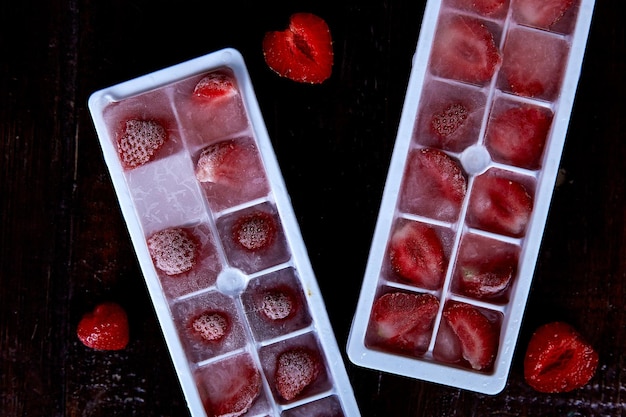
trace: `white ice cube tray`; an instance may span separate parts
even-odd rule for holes
[[[89,98],[89,107],[118,199],[158,318],[191,413],[195,416],[213,415],[205,410],[204,402],[210,403],[211,390],[228,380],[240,359],[253,366],[261,373],[262,390],[245,416],[312,416],[355,417],[360,415],[325,308],[262,117],[244,60],[236,49],[224,49],[96,92]],[[228,138],[246,142],[252,156],[250,169],[241,173],[240,184],[224,186],[198,182],[193,169],[203,147]],[[126,170],[117,154],[116,131],[123,120],[134,117],[163,121],[169,132],[169,139],[149,163]],[[185,228],[201,243],[200,258],[192,270],[175,276],[167,276],[154,265],[146,240],[154,233],[169,228]],[[303,346],[317,351],[323,362],[318,378],[293,400],[287,402],[277,393],[274,375],[277,354],[292,346]],[[274,216],[279,232],[271,249],[261,253],[244,253],[232,244],[231,226],[236,219],[255,210],[261,210]],[[239,93],[216,104],[204,104],[200,110],[191,98],[195,84],[207,74],[219,70],[231,74]],[[275,288],[287,288],[300,305],[292,317],[274,323],[260,318],[260,291]],[[220,343],[206,343],[190,334],[190,318],[208,310],[224,312],[230,321],[230,330]]]
[[[594,0],[577,0],[559,22],[549,30],[528,26],[519,20],[514,8],[523,0],[510,0],[505,3],[505,10],[490,17],[482,16],[456,0],[429,0],[426,6],[387,179],[357,307],[353,320],[347,347],[350,360],[360,366],[488,394],[497,394],[505,386],[517,340],[553,191],[580,72],[594,4]],[[440,20],[451,16],[465,16],[479,21],[491,31],[503,61],[489,80],[478,85],[435,75],[431,63],[431,52]],[[467,189],[457,217],[450,219],[437,219],[438,214],[428,215],[412,213],[401,204],[403,188],[410,152],[424,148],[437,148],[457,161],[467,179]],[[427,349],[417,354],[393,351],[372,341],[381,335],[367,334],[372,322],[372,312],[376,299],[393,290],[413,294],[428,293],[437,297],[439,305]],[[551,112],[553,116],[539,167],[531,168],[500,162],[491,154],[485,143],[485,134],[500,102],[515,105],[530,104]],[[533,199],[533,207],[528,225],[522,235],[514,237],[492,232],[470,225],[467,214],[476,179],[487,172],[496,172],[524,184]],[[389,270],[388,245],[396,224],[412,221],[432,226],[443,237],[446,254],[445,277],[441,286],[435,289],[421,288],[398,278]],[[486,239],[495,244],[501,244],[518,253],[517,270],[506,293],[498,299],[481,299],[461,294],[455,285],[455,267],[463,238],[469,236]],[[532,47],[540,48],[552,41],[564,44],[563,75],[552,96],[522,97],[511,92],[504,80],[503,68],[515,51],[506,50],[507,42],[518,30]],[[438,346],[445,346],[445,330],[438,341],[438,332],[444,328],[443,310],[447,302],[462,302],[478,308],[499,328],[499,343],[493,366],[485,370],[476,370],[460,356],[458,346],[455,354],[437,355]],[[475,124],[471,133],[455,145],[442,145],[430,137],[423,127],[430,117],[426,110],[430,103],[446,98],[453,99],[455,94],[476,106],[476,114],[470,114],[467,121]]]

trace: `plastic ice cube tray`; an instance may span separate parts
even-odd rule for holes
[[[89,98],[89,107],[127,226],[191,414],[195,416],[234,414],[247,407],[228,397],[240,389],[244,398],[255,397],[245,416],[360,416],[353,394],[272,148],[243,58],[237,50],[225,49],[98,91]],[[285,399],[277,390],[276,362],[283,352],[303,348],[321,362],[314,379],[294,398]],[[193,93],[205,76],[219,74],[235,87],[222,97],[214,98]],[[208,169],[196,177],[198,164]],[[201,154],[213,146],[204,163]],[[245,390],[253,386],[253,395]]]
[[[507,0],[500,11],[485,16],[472,8],[473,2],[461,0],[429,0],[426,6],[393,153],[356,312],[354,316],[347,347],[350,360],[361,366],[488,394],[499,393],[505,386],[528,295],[556,178],[581,67],[594,4],[594,0],[576,0],[556,24],[542,27],[528,23],[534,17],[523,8],[529,3],[522,0]],[[500,59],[490,77],[460,73],[457,66],[441,63],[435,45],[451,46],[443,27],[455,19],[464,19],[463,25],[489,31]],[[428,294],[437,298],[432,328],[395,337],[400,332],[382,321],[380,311],[402,311],[410,302],[389,307],[390,296],[378,302],[383,295],[396,292],[408,294]],[[410,253],[395,252],[399,230],[405,224],[419,224],[433,230],[439,244],[422,237],[423,263],[427,271],[442,265],[440,278],[411,278],[409,271],[403,271],[401,261],[410,266]],[[463,331],[458,312],[446,312],[458,303],[471,310],[483,336],[495,333],[494,353],[491,362],[482,363],[458,337]],[[532,107],[527,119],[534,125],[543,123],[547,133],[532,158],[527,147],[520,153],[507,143],[523,125],[515,113]],[[515,215],[498,224],[494,218],[530,205],[527,217]],[[538,81],[539,88],[515,85],[513,74],[524,82]],[[460,49],[443,50],[445,55],[459,53]],[[507,194],[510,186],[524,191]],[[445,165],[444,174],[431,174]],[[450,55],[446,59],[454,61],[457,57]]]

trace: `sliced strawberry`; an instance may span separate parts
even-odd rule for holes
[[[215,100],[226,97],[230,97],[237,94],[237,88],[234,79],[229,75],[221,71],[216,71],[207,74],[197,83],[192,94],[196,97],[205,100]]]
[[[470,199],[468,214],[468,220],[471,226],[480,228],[487,231],[509,235],[515,237],[519,237],[523,235],[528,224],[533,206],[533,200],[522,183],[494,175],[484,174],[476,177]]]
[[[380,339],[380,344],[393,349],[418,354],[424,353],[428,348],[435,320],[439,306],[438,298],[430,294],[415,294],[400,292],[386,293],[375,301],[372,312],[372,324],[376,339]]]
[[[569,324],[562,322],[552,322],[539,327],[532,336],[528,345],[524,360],[524,374],[526,382],[537,391],[548,393],[568,392],[581,387],[588,383],[595,373],[598,365],[599,358],[597,353],[589,343]]]
[[[494,14],[502,9],[505,2],[505,0],[459,0],[460,5],[467,9],[473,10],[480,14],[485,15],[490,15]]]
[[[539,168],[541,158],[551,124],[552,116],[550,112],[531,105],[523,105],[519,107],[511,108],[503,112],[490,121],[487,133],[487,145],[493,158],[498,161],[526,168],[533,169]]]
[[[389,259],[392,270],[402,278],[418,286],[428,289],[436,289],[440,287],[443,281],[446,261],[442,242],[434,229],[422,223],[414,222],[408,222],[394,231],[389,244]]]
[[[296,309],[296,303],[295,298],[291,291],[285,288],[275,288],[277,289],[270,290],[264,293],[262,300],[261,310],[267,318],[274,321],[287,319],[293,315]]]
[[[246,164],[249,163],[248,148],[238,141],[234,140],[224,140],[208,146],[201,153],[196,165],[195,174],[199,182],[206,182],[217,183],[230,186],[236,186],[246,171]]]
[[[267,212],[261,211],[255,211],[240,218],[233,224],[232,231],[232,235],[235,242],[242,248],[247,251],[257,251],[266,249],[271,246],[275,239],[277,231],[277,225],[273,216]]]
[[[463,358],[468,361],[471,367],[476,370],[486,370],[492,367],[497,353],[499,341],[499,329],[496,323],[492,322],[477,308],[465,303],[457,302],[449,302],[444,309],[443,316],[449,326],[460,342]]]
[[[519,20],[523,23],[542,28],[549,28],[559,21],[565,13],[573,4],[574,0],[524,0],[513,2],[513,6]]]
[[[92,312],[84,314],[77,326],[77,335],[79,339],[85,346],[99,350],[120,350],[125,348],[129,341],[129,328],[127,315],[124,309],[119,304],[111,302],[105,302],[96,306]]]
[[[217,311],[205,311],[195,317],[191,320],[190,325],[192,332],[197,335],[203,340],[212,342],[221,340],[228,332],[230,328],[230,322],[228,316],[221,312]]]
[[[442,139],[444,139],[452,134],[463,125],[467,118],[469,113],[466,107],[461,103],[451,103],[441,111],[432,115],[430,127],[432,132]]]
[[[497,262],[486,262],[464,263],[460,266],[459,282],[460,292],[465,295],[479,299],[496,297],[505,292],[511,282],[516,270],[516,263],[508,259],[504,259]]]
[[[170,228],[158,232],[149,237],[147,241],[150,254],[156,267],[168,275],[176,275],[191,270],[195,265],[197,260],[198,244],[196,240],[191,233],[182,228]]]
[[[275,382],[277,391],[285,400],[289,401],[295,399],[302,391],[316,380],[320,373],[322,365],[320,357],[315,351],[304,348],[294,348],[280,354],[277,359],[275,373]]]
[[[168,139],[168,133],[161,123],[154,120],[129,119],[123,122],[120,129],[116,134],[117,150],[124,168],[129,170],[143,165],[152,160],[157,152],[165,143]]]
[[[265,34],[262,45],[265,60],[269,67],[279,75],[298,82],[315,84],[321,83],[330,77],[333,64],[333,51],[331,34],[327,24],[321,17],[308,13],[296,13],[290,17],[289,27],[283,31],[272,31]]]
[[[463,16],[456,16],[440,20],[434,41],[432,50],[431,67],[433,72],[439,76],[479,84],[484,84],[491,78],[501,61],[501,57],[492,34],[486,26],[479,20]]]

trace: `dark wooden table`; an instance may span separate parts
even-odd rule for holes
[[[95,90],[225,47],[236,47],[244,55],[340,347],[345,345],[363,275],[424,8],[425,1],[311,1],[275,6],[266,2],[158,1],[23,0],[2,2],[0,9],[0,360],[0,416],[186,416],[188,412],[126,230],[86,106],[88,96]],[[626,81],[625,17],[615,0],[597,0],[585,61],[562,160],[562,181],[555,191],[517,349],[506,388],[499,395],[489,396],[377,372],[346,364],[363,416],[626,416],[625,386],[626,206]],[[600,367],[591,382],[581,390],[559,395],[537,394],[523,380],[522,357],[531,332],[539,325],[559,318],[576,326],[600,352]],[[284,28],[291,12],[311,11],[325,18],[332,29],[336,58],[332,78],[321,86],[300,85],[274,75],[264,63],[260,42],[265,31]],[[126,350],[117,353],[97,352],[83,347],[74,332],[81,313],[105,298],[118,301],[129,310],[132,340]]]

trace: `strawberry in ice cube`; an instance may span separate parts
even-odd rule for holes
[[[513,8],[516,19],[522,23],[541,28],[548,29],[555,25],[571,7],[575,0],[520,0],[513,2]]]
[[[205,311],[193,318],[190,323],[191,331],[205,341],[215,342],[223,339],[230,329],[230,322],[227,316],[223,312],[215,311]]]
[[[247,149],[235,140],[225,140],[213,144],[203,149],[196,165],[195,174],[198,181],[202,182],[219,183],[232,186],[237,184],[242,176],[246,171],[246,164],[249,159],[246,155]]]
[[[428,349],[436,316],[439,308],[439,301],[435,296],[425,293],[420,294],[401,292],[392,292],[383,295],[374,302],[371,316],[370,332],[371,344],[411,355],[421,355]]]
[[[450,104],[442,110],[432,115],[430,127],[432,132],[440,138],[445,139],[459,129],[465,122],[468,117],[469,110],[461,103],[457,102]]]
[[[129,119],[122,122],[121,127],[116,133],[116,138],[117,150],[121,161],[124,168],[128,170],[136,168],[150,162],[164,145],[168,139],[168,133],[164,126],[159,122],[155,120],[133,119]]]
[[[198,243],[196,238],[187,230],[183,228],[169,228],[164,230],[157,232],[150,236],[147,241],[149,251],[156,267],[168,275],[177,275],[191,270],[196,265],[198,254]]]
[[[464,16],[455,16],[441,18],[433,43],[430,67],[433,73],[439,76],[481,85],[490,80],[501,62],[501,56],[494,40],[494,36],[487,26],[481,20]]]
[[[310,349],[302,347],[298,347],[282,352],[276,360],[275,379],[276,388],[281,397],[288,401],[292,400],[299,396],[303,391],[315,381],[320,374],[321,369],[323,365],[318,353]]]
[[[283,288],[275,288],[265,292],[262,297],[261,310],[265,317],[273,321],[281,321],[293,316],[298,308],[294,293],[289,289],[285,287]]]
[[[549,110],[530,105],[520,105],[503,111],[493,117],[490,121],[487,129],[486,144],[492,157],[496,161],[530,169],[536,169],[540,167],[540,163],[552,120],[552,114]]]
[[[496,14],[502,10],[506,0],[457,0],[457,4],[467,10],[471,10],[485,16],[488,16]]]
[[[272,215],[266,212],[258,210],[246,215],[238,219],[234,224],[232,228],[232,232],[233,240],[243,249],[247,251],[258,251],[266,249],[273,244],[277,231],[276,221]]]
[[[389,260],[392,271],[402,279],[422,288],[431,289],[436,289],[441,286],[444,278],[446,258],[443,245],[439,236],[433,227],[417,222],[409,221],[397,228],[393,233],[390,240],[388,252]]]
[[[440,150],[429,148],[423,148],[411,153],[407,162],[407,166],[400,198],[400,210],[413,214],[425,216],[444,221],[454,221],[458,216],[461,205],[467,189],[467,180],[458,162]]]
[[[198,81],[193,91],[193,94],[196,98],[204,100],[216,100],[233,96],[238,92],[237,87],[233,78],[233,77],[226,73],[221,71],[216,71],[208,74]]]
[[[468,224],[472,227],[476,227],[491,232],[520,238],[525,232],[533,207],[533,198],[522,183],[502,176],[494,175],[487,173],[476,177],[472,191],[468,211]]]

